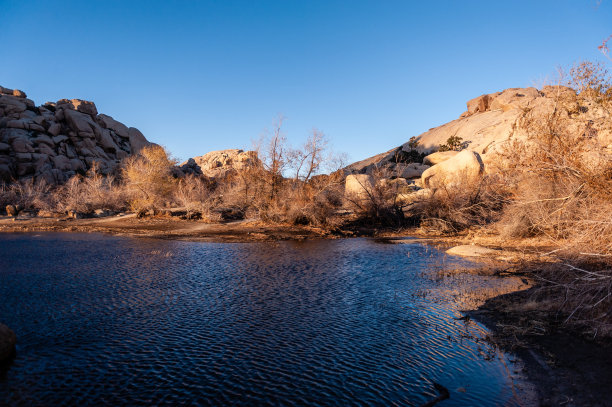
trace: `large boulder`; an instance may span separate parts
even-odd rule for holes
[[[93,118],[98,115],[97,108],[93,102],[79,99],[72,99],[70,100],[66,99],[62,99],[55,103],[58,108],[60,107],[65,109],[74,110],[88,115]]]
[[[472,114],[489,110],[489,104],[491,99],[490,95],[485,94],[473,99],[472,99],[467,102],[467,109],[468,114]]]
[[[356,201],[370,200],[374,192],[374,186],[375,184],[374,179],[371,175],[365,174],[351,174],[346,177],[345,184],[345,195],[349,200]]]
[[[409,179],[420,178],[423,172],[429,168],[429,165],[427,165],[416,163],[410,163],[406,164],[402,163],[397,163],[394,168],[394,174],[391,175],[401,178]]]
[[[14,356],[16,347],[16,338],[15,333],[4,324],[0,324],[0,364],[7,361]]]
[[[424,158],[423,163],[432,166],[440,163],[449,159],[460,153],[457,151],[439,151],[441,152],[436,152],[428,155]]]
[[[447,186],[456,186],[465,183],[470,183],[478,180],[484,172],[484,165],[479,154],[473,151],[463,149],[460,153],[449,159],[431,167],[424,172],[421,177],[421,183],[424,188],[433,188]]]
[[[138,153],[142,148],[150,145],[152,143],[149,143],[141,132],[137,128],[129,127],[128,132],[129,140],[131,148],[131,153],[134,154]]]
[[[119,136],[123,138],[129,138],[129,134],[128,127],[122,123],[115,120],[110,116],[104,114],[100,114],[97,118],[102,127],[109,129],[115,132]]]

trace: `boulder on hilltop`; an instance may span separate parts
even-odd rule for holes
[[[49,184],[59,184],[78,173],[85,173],[96,162],[102,173],[111,173],[125,157],[136,153],[143,147],[151,144],[138,129],[126,126],[107,115],[99,114],[93,102],[77,99],[62,99],[54,103],[48,102],[38,107],[23,91],[0,87],[0,182],[22,181],[31,179],[37,182],[43,180]]]

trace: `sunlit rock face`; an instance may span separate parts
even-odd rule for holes
[[[203,175],[214,178],[222,178],[261,164],[255,151],[245,151],[238,149],[228,149],[226,150],[213,151],[203,155],[191,158],[184,162],[180,166],[181,170],[186,174],[192,174]]]
[[[484,173],[484,165],[478,153],[467,150],[463,150],[458,154],[429,168],[421,174],[421,183],[423,187],[429,188],[449,186],[472,185]]]
[[[136,153],[143,147],[151,144],[138,129],[128,127],[107,115],[99,114],[93,102],[76,99],[62,99],[54,103],[48,102],[41,106],[36,106],[23,91],[0,87],[0,182],[10,182],[14,180],[25,180],[44,181],[50,184],[62,183],[77,173],[85,173],[96,162],[102,173],[111,173],[125,157]]]
[[[511,140],[523,140],[527,137],[524,120],[527,111],[533,117],[545,117],[554,110],[558,100],[568,100],[577,94],[573,89],[562,86],[545,86],[539,90],[535,88],[511,88],[503,91],[479,96],[467,102],[467,110],[457,119],[430,130],[418,136],[413,140],[389,151],[352,164],[345,169],[345,173],[371,173],[376,170],[394,174],[399,163],[404,163],[416,158],[416,162],[424,163],[423,172],[427,169],[426,165],[437,165],[458,153],[454,152],[433,153],[452,136],[462,139],[462,148],[479,153],[485,166],[499,159],[499,155]],[[582,101],[575,115],[570,118],[578,130],[588,124],[590,135],[597,138],[600,144],[612,151],[612,135],[609,130],[610,113],[599,104]],[[425,159],[418,157],[418,153],[424,153]]]

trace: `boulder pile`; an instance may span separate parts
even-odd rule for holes
[[[0,182],[32,179],[37,182],[43,180],[50,184],[62,183],[77,173],[83,174],[96,162],[102,173],[109,173],[126,157],[139,151],[142,147],[150,144],[139,130],[125,125],[104,114],[99,114],[94,103],[78,99],[62,99],[54,103],[48,102],[38,107],[23,91],[0,87]]]
[[[245,151],[238,149],[226,149],[228,150],[213,151],[201,156],[191,158],[179,165],[183,173],[190,174],[203,175],[212,178],[224,178],[229,175],[249,168],[255,166],[260,165],[260,161],[255,151]]]
[[[505,147],[513,140],[527,140],[528,135],[523,124],[527,113],[535,117],[548,117],[556,107],[559,100],[573,100],[577,94],[573,89],[562,86],[545,86],[541,89],[532,88],[512,88],[499,92],[482,95],[467,102],[467,110],[457,119],[430,130],[412,139],[401,146],[347,166],[344,170],[345,174],[376,174],[377,178],[404,179],[411,180],[423,188],[435,188],[445,185],[460,185],[462,181],[476,178],[488,172],[495,172],[495,167],[499,162]],[[612,133],[609,127],[611,116],[600,104],[583,101],[569,118],[578,130],[583,127],[589,130],[586,136],[597,139],[598,143],[612,153]],[[452,138],[459,144],[456,149],[461,151],[437,151]],[[347,191],[352,188],[347,181]]]

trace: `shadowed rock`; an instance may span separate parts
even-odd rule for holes
[[[54,103],[48,102],[38,107],[21,91],[0,87],[0,181],[26,180],[45,181],[51,184],[62,183],[75,174],[87,172],[95,161],[102,173],[110,173],[116,168],[122,159],[139,151],[144,147],[151,144],[138,129],[126,126],[107,115],[99,114],[93,102],[77,99],[62,99]]]
[[[0,364],[7,361],[14,356],[15,352],[16,341],[16,337],[13,331],[6,326],[0,323]]]

